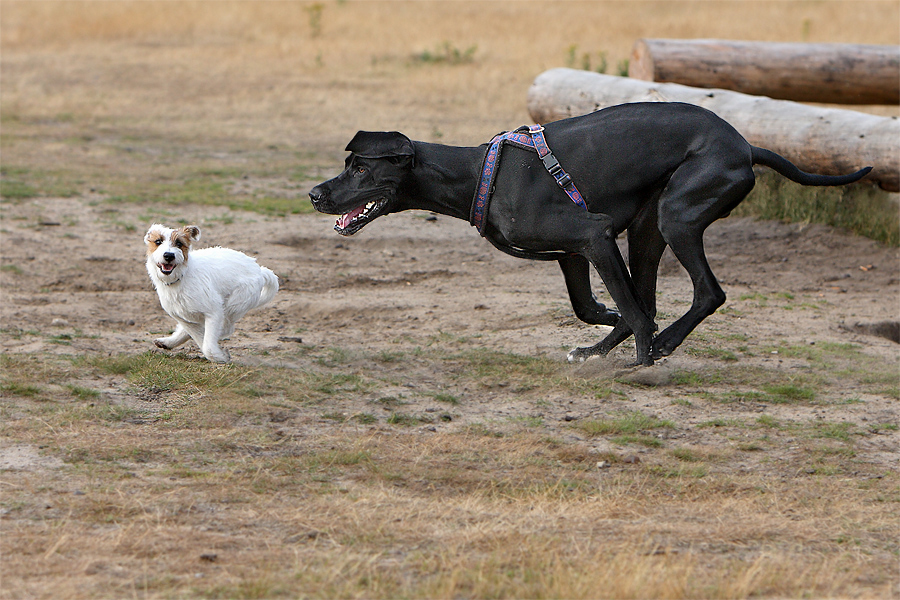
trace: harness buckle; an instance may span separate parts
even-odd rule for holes
[[[551,153],[544,155],[541,159],[545,167],[551,174],[555,176],[555,174],[562,170],[561,166],[555,156]]]
[[[572,178],[568,173],[564,173],[563,176],[557,179],[557,182],[559,186],[565,189],[568,185],[572,183]]]

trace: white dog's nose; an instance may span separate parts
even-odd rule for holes
[[[163,254],[163,257],[166,262],[171,262],[175,260],[175,254],[171,252],[167,252]]]

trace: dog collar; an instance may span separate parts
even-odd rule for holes
[[[182,278],[180,276],[179,278],[171,282],[163,282],[165,285],[170,286],[181,281]]]
[[[544,129],[541,125],[533,125],[529,127],[523,126],[514,131],[498,134],[490,142],[484,159],[480,181],[476,191],[471,211],[470,222],[483,237],[487,213],[491,197],[494,190],[494,180],[503,144],[508,143],[518,147],[535,151],[547,170],[557,183],[575,204],[587,211],[586,203],[569,175],[562,167],[551,151],[543,133]]]

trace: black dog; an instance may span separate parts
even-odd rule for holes
[[[548,173],[535,151],[507,146],[495,175],[492,198],[484,220],[483,235],[502,251],[524,258],[559,261],[576,316],[587,323],[614,325],[614,330],[596,346],[571,350],[569,362],[607,353],[634,333],[639,364],[649,365],[672,352],[699,323],[725,302],[725,295],[709,267],[703,248],[703,232],[712,222],[730,213],[755,186],[754,164],[762,164],[803,185],[842,185],[862,179],[872,168],[841,176],[807,174],[776,153],[750,145],[734,128],[707,109],[680,103],[638,103],[615,106],[587,115],[550,123],[545,128],[546,141],[583,196],[589,210],[578,207]],[[347,145],[346,168],[340,175],[313,188],[309,195],[317,211],[341,216],[334,227],[341,235],[352,235],[381,215],[411,209],[423,209],[462,219],[470,219],[488,147],[453,147],[412,141],[398,132],[360,132]],[[693,303],[689,311],[655,337],[657,265],[667,244],[692,278],[694,289]],[[609,311],[592,296],[588,265],[595,266],[622,315]],[[616,244],[616,235],[627,229],[630,272]]]

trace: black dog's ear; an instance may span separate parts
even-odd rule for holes
[[[409,138],[398,132],[373,132],[359,131],[350,142],[345,150],[353,153],[362,158],[403,158],[407,157],[414,158],[415,152],[413,144]]]

